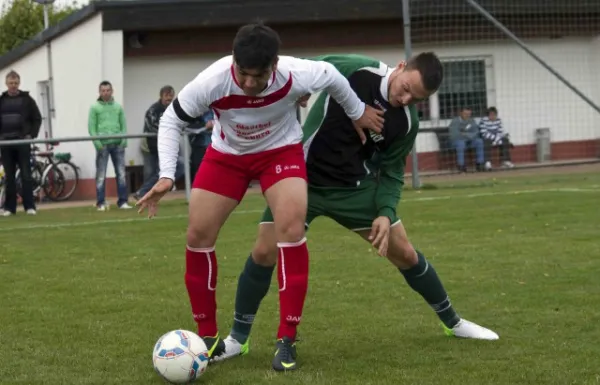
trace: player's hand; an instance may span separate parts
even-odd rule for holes
[[[173,188],[174,181],[168,178],[160,178],[150,191],[144,195],[141,199],[137,201],[136,206],[140,207],[137,212],[141,214],[145,209],[148,209],[148,218],[151,218],[155,216],[157,212],[159,200],[168,192]]]
[[[366,104],[365,110],[362,116],[357,120],[353,122],[356,130],[363,144],[366,143],[367,138],[364,129],[367,129],[377,133],[381,133],[383,129],[384,121],[383,114],[384,116],[384,111],[372,107]]]
[[[297,105],[303,108],[307,107],[308,100],[310,99],[311,95],[312,94],[307,94],[297,100]]]
[[[372,242],[373,247],[378,248],[378,255],[385,257],[387,256],[389,236],[391,225],[390,219],[386,216],[380,216],[373,221],[372,225],[371,232],[368,239]]]

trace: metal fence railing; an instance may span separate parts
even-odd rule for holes
[[[55,143],[78,142],[87,142],[96,140],[119,139],[135,139],[152,137],[156,137],[158,134],[150,133],[142,133],[140,134],[110,135],[100,136],[65,137],[59,138],[35,139],[24,139],[1,141],[0,139],[0,147],[14,145],[25,145],[46,144]],[[186,200],[189,200],[191,188],[190,167],[190,148],[188,142],[188,138],[191,133],[198,134],[206,129],[196,129],[188,131],[186,130],[182,133],[185,145],[183,147],[185,177],[185,186]]]

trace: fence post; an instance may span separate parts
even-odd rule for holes
[[[402,0],[402,12],[404,31],[404,42],[405,56],[407,60],[412,56],[411,24],[410,17],[410,9],[409,4],[410,0]],[[418,168],[418,156],[416,146],[416,137],[415,139],[415,143],[411,152],[412,166],[412,183],[413,189],[419,189],[421,186],[420,178]]]

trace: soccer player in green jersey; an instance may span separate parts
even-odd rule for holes
[[[399,270],[410,287],[424,298],[440,319],[446,334],[457,337],[488,340],[499,339],[496,333],[460,317],[456,312],[435,270],[422,253],[413,247],[396,212],[404,182],[405,159],[412,149],[419,129],[419,122],[414,102],[427,98],[438,89],[443,79],[443,67],[434,53],[422,53],[392,68],[373,58],[357,55],[326,55],[314,59],[330,62],[346,77],[361,100],[384,111],[384,129],[380,135],[369,131],[365,138],[360,138],[342,108],[327,94],[321,94],[310,111],[303,128],[308,180],[308,202],[307,225],[318,216],[327,216],[368,241]],[[215,362],[248,353],[250,330],[261,301],[268,291],[276,263],[285,264],[285,255],[278,253],[272,214],[267,207],[259,226],[259,236],[239,278],[234,315],[234,324],[230,334],[225,340],[225,351]],[[295,339],[286,338],[278,341],[273,364],[275,371],[296,370]],[[280,292],[285,290],[285,277],[280,277],[279,282],[283,282]]]

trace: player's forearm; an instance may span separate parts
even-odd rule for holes
[[[396,213],[396,209],[399,203],[401,197],[401,193],[404,183],[404,176],[397,175],[389,176],[384,174],[380,176],[378,187],[376,194],[376,205],[378,212],[378,216],[385,216],[389,218],[391,222],[394,220]]]
[[[160,178],[167,178],[175,180],[175,175],[178,158],[180,143],[180,135],[186,123],[179,120],[171,106],[165,112],[160,121],[158,133],[158,150],[159,160]]]
[[[350,119],[355,120],[359,119],[363,114],[365,109],[365,105],[358,97],[350,85],[349,81],[330,63],[321,62],[326,68],[328,75],[328,80],[324,87],[326,92],[343,108],[346,114]]]

